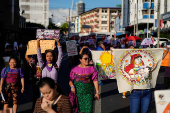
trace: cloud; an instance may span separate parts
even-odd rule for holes
[[[68,17],[69,15],[69,9],[64,9],[60,8],[62,9],[50,9],[49,12],[49,18],[51,18],[52,13],[53,15],[53,22],[56,24],[60,22],[66,22],[66,17]],[[73,14],[76,16],[76,10],[73,10],[72,13]],[[64,15],[65,17],[63,17]]]

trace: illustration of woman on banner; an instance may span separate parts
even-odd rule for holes
[[[144,62],[142,60],[142,56],[139,54],[135,54],[131,56],[131,63],[129,65],[124,68],[126,73],[130,76],[130,78],[138,81],[139,83],[141,80],[145,80],[143,79],[148,78],[149,74],[149,67],[145,67]]]

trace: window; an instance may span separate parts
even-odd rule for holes
[[[30,5],[23,5],[22,4],[21,9],[26,11],[30,11]]]
[[[30,2],[30,0],[21,0],[21,2]]]
[[[107,13],[107,10],[104,10],[103,8],[102,13]]]
[[[143,10],[142,12],[143,16],[145,14],[149,14],[149,11],[147,10]]]
[[[27,19],[30,19],[30,14],[25,14],[24,12],[23,16]]]
[[[154,10],[151,10],[151,14],[154,14]]]
[[[107,30],[107,28],[104,29]]]
[[[143,2],[150,2],[150,0],[143,0]]]
[[[102,21],[102,24],[107,24],[107,21]]]

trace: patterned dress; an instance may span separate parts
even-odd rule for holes
[[[84,68],[77,66],[73,68],[70,73],[70,80],[74,82],[74,85],[76,90],[76,94],[78,98],[79,110],[79,112],[88,113],[92,113],[93,111],[93,102],[94,96],[93,89],[94,91],[94,86],[93,82],[96,81],[97,81],[98,78],[97,73],[97,69],[96,71],[95,67],[91,66],[87,68]]]

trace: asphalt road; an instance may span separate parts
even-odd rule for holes
[[[94,109],[95,113],[130,113],[130,100],[129,95],[131,94],[128,94],[126,99],[123,99],[121,94],[118,93],[117,84],[116,80],[102,80],[103,84],[104,85],[100,86],[101,98],[100,100],[95,102],[94,107]],[[25,87],[25,91],[22,95],[21,93],[18,104],[18,113],[31,113],[33,112],[32,107],[32,100],[33,94],[32,90],[31,83],[27,82]],[[65,95],[66,93],[66,96],[69,92],[68,80],[69,74],[69,69],[68,58],[66,55],[63,59],[59,73],[60,76],[58,78],[60,87],[61,87]],[[162,68],[160,69],[157,81],[157,84],[155,89],[162,89],[164,80],[163,81],[164,76],[164,72],[165,68],[164,67],[160,67]],[[155,105],[154,100],[154,95],[149,108],[149,113],[156,113]],[[3,107],[3,106],[1,103],[0,108],[1,111]]]

